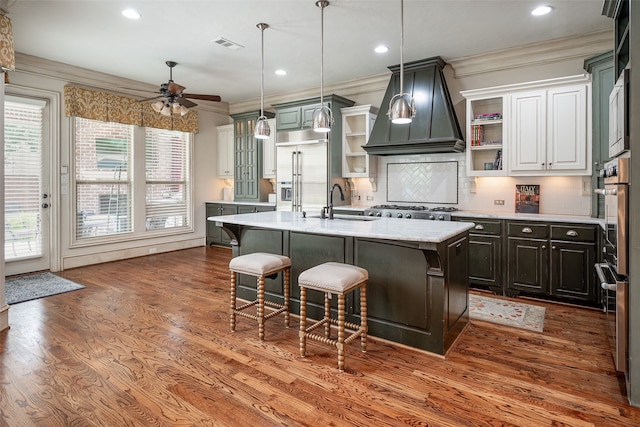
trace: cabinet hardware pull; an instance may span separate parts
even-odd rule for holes
[[[572,237],[577,237],[578,235],[578,233],[574,230],[570,230],[566,232],[566,235]]]
[[[556,250],[556,246],[552,246],[552,250]]]
[[[522,230],[523,233],[527,233],[528,234],[532,233],[532,229],[528,227],[524,227]]]
[[[475,229],[478,230],[484,230],[484,227],[481,225],[479,224],[475,226]]]
[[[541,248],[541,249],[545,250],[543,249],[546,249],[546,245],[542,245]]]

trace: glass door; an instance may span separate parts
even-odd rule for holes
[[[5,96],[5,141],[4,145],[5,157],[4,195],[5,217],[5,272],[6,276],[41,270],[50,269],[49,244],[49,209],[51,205],[48,178],[49,174],[48,161],[49,157],[47,141],[49,137],[44,118],[48,111],[46,101],[13,96]]]

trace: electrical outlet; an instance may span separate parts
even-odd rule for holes
[[[149,254],[153,254],[157,252],[157,248],[153,247],[155,248],[149,248]]]
[[[374,199],[374,197],[372,196],[366,196],[366,199],[369,201],[373,201]]]
[[[505,201],[503,200],[497,199],[495,200],[494,201],[494,205],[504,205],[505,203]]]

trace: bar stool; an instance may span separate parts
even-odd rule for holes
[[[258,321],[258,333],[260,341],[264,341],[264,327],[265,321],[279,314],[284,313],[286,327],[289,327],[289,289],[291,260],[287,257],[281,255],[259,252],[238,256],[232,259],[229,264],[230,276],[230,326],[231,332],[235,332],[236,322],[236,315],[252,319]],[[236,301],[236,285],[238,273],[257,277],[257,295],[255,300],[238,307]],[[284,304],[280,304],[270,301],[265,301],[264,294],[264,287],[265,277],[277,274],[280,270],[284,272]],[[257,314],[252,314],[244,311],[253,306],[257,306]],[[265,305],[275,310],[265,314]]]
[[[345,346],[360,336],[362,352],[366,352],[367,326],[366,286],[368,279],[368,273],[365,269],[352,265],[333,262],[327,262],[304,271],[299,275],[298,282],[300,289],[300,353],[303,358],[306,354],[306,338],[337,347],[338,355],[338,369],[340,373],[344,371]],[[306,327],[306,307],[307,289],[324,292],[324,318],[309,327]],[[360,325],[345,321],[345,294],[357,288],[360,288]],[[331,317],[330,296],[335,293],[338,297],[337,319]],[[330,333],[332,323],[338,327],[337,339],[332,339]],[[324,336],[312,333],[316,328],[320,327],[324,325]],[[345,327],[351,334],[345,338]]]

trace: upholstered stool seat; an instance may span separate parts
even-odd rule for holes
[[[300,289],[300,353],[303,358],[306,354],[306,338],[312,339],[336,347],[338,352],[338,371],[344,372],[344,346],[360,336],[362,352],[366,352],[367,326],[366,286],[368,279],[368,273],[365,269],[351,265],[333,262],[327,262],[304,271],[299,275],[298,282]],[[323,319],[306,328],[306,309],[307,289],[324,292],[324,315]],[[345,321],[345,294],[359,288],[360,292],[360,325]],[[337,319],[331,317],[331,294],[336,294],[338,298],[337,311]],[[337,339],[331,339],[331,324],[337,325]],[[311,332],[324,325],[324,335],[319,335]],[[349,336],[345,338],[345,331],[351,332]]]
[[[289,328],[289,290],[291,261],[288,257],[269,253],[258,252],[235,257],[229,262],[230,278],[230,328],[233,333],[236,327],[236,315],[252,319],[258,321],[258,335],[260,340],[264,341],[264,329],[265,321],[284,312],[285,326]],[[236,290],[237,274],[243,274],[257,277],[257,291],[256,300],[247,303],[238,307],[236,300]],[[282,271],[284,276],[284,304],[280,304],[270,301],[266,301],[264,295],[264,289],[265,277],[275,275]],[[255,306],[257,309],[256,314],[252,314],[245,310]],[[265,315],[265,305],[274,310]]]

